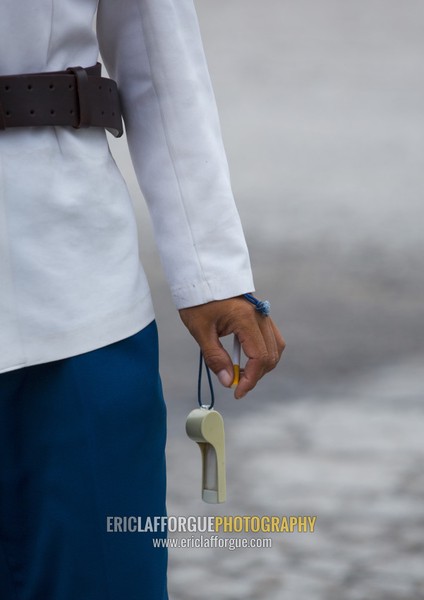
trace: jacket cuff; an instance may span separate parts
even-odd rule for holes
[[[230,298],[254,291],[254,283],[250,270],[243,273],[239,273],[231,278],[222,278],[207,281],[203,280],[196,282],[187,283],[187,285],[175,286],[171,288],[171,293],[175,304],[178,309],[186,308],[203,304],[216,300],[221,300]]]

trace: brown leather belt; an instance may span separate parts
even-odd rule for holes
[[[12,127],[39,126],[71,126],[75,128],[96,127],[105,128],[116,137],[121,137],[123,130],[117,85],[113,80],[101,77],[101,63],[88,68],[72,67],[64,71],[0,76],[0,130]]]

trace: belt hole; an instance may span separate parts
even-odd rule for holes
[[[32,86],[30,83],[27,87],[28,90],[31,91],[33,86]]]
[[[103,109],[101,112],[101,115],[104,115],[105,113],[105,112]]]
[[[54,90],[55,88],[54,84],[50,84],[49,87],[50,90]]]
[[[109,88],[109,93],[113,92],[112,91],[112,89],[110,86]]]
[[[72,116],[74,114],[74,110],[71,109],[69,112]]]
[[[10,111],[6,111],[6,113],[5,113],[7,117],[10,117],[11,115]]]
[[[51,109],[50,112],[51,115],[54,115],[55,114],[55,110],[53,109]]]
[[[72,90],[74,86],[72,85],[74,84],[69,84],[69,86],[68,86],[70,90]]]
[[[6,90],[4,91],[10,91],[10,86],[8,85],[6,85],[4,89]]]
[[[36,114],[35,113],[35,112],[32,108],[30,111],[31,116],[32,115]]]
[[[99,85],[98,88],[100,90],[102,90],[102,85]]]

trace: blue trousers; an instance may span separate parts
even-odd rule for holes
[[[0,600],[166,600],[166,549],[153,547],[152,538],[167,535],[158,533],[112,533],[107,531],[107,516],[138,516],[142,518],[165,515],[165,456],[166,415],[158,369],[157,325],[153,322],[138,334],[100,349],[67,359],[0,374]]]

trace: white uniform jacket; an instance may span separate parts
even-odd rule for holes
[[[100,53],[111,77],[118,82],[129,146],[135,170],[152,217],[157,242],[175,304],[179,308],[230,297],[253,289],[249,258],[231,190],[214,97],[209,78],[192,0],[0,0],[0,75],[63,70],[70,66],[94,66]],[[63,358],[101,347],[137,332],[154,318],[148,285],[139,261],[136,222],[126,185],[111,156],[104,130],[96,128],[76,130],[69,127],[33,127],[0,131],[0,372]]]

